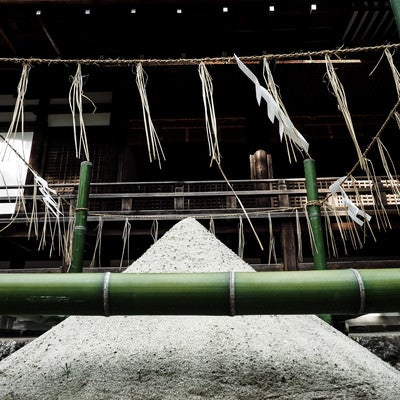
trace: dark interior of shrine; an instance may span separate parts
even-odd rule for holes
[[[283,102],[295,126],[310,144],[309,156],[316,160],[317,177],[339,177],[347,174],[357,160],[355,149],[327,78],[323,54],[308,55],[308,51],[374,46],[398,41],[398,34],[388,2],[358,1],[323,1],[317,2],[286,0],[268,4],[263,1],[190,1],[177,7],[176,2],[142,1],[71,1],[58,5],[53,2],[0,2],[0,53],[4,58],[0,68],[0,95],[15,97],[21,66],[10,58],[42,59],[41,63],[32,63],[26,100],[25,112],[33,112],[34,119],[25,121],[25,129],[36,133],[30,162],[51,183],[77,182],[81,160],[74,157],[74,145],[70,126],[65,123],[51,123],[54,114],[63,121],[69,113],[68,94],[75,67],[73,63],[46,63],[45,59],[92,59],[82,65],[85,95],[100,94],[108,99],[96,104],[95,114],[107,116],[107,123],[95,122],[86,128],[93,162],[93,182],[146,182],[223,180],[221,172],[215,164],[211,166],[205,130],[203,100],[197,64],[189,60],[204,58],[211,76],[223,170],[230,181],[251,179],[250,156],[261,149],[271,155],[272,179],[303,178],[303,154],[297,152],[289,158],[286,144],[280,139],[278,124],[269,122],[266,103],[257,104],[254,86],[239,69],[233,58],[277,54],[290,54],[285,58],[269,57],[268,61]],[[347,101],[361,149],[365,149],[383,125],[398,97],[390,68],[381,50],[339,53],[330,57],[346,92]],[[142,59],[147,81],[146,89],[152,118],[167,158],[160,167],[157,162],[149,162],[143,124],[143,112],[135,81],[135,64]],[[398,232],[398,221],[394,218],[391,232],[378,232],[377,242],[369,239],[366,248],[350,253],[352,257],[395,257],[398,253],[395,243]],[[3,258],[44,259],[43,252],[35,253],[31,240],[4,233],[2,237],[9,245]],[[136,222],[131,248],[133,257],[140,255],[152,242],[149,221]],[[382,139],[391,154],[394,164],[398,165],[399,132],[395,119],[386,124]],[[109,223],[108,250],[102,256],[106,259],[117,259],[121,249],[120,233],[122,222]],[[215,222],[219,236],[235,250],[237,246],[237,220]],[[260,251],[250,229],[246,224],[246,257],[267,263],[268,250]],[[262,84],[264,75],[263,62],[258,59],[247,64]],[[12,111],[13,105],[2,100],[0,107],[5,116],[0,122],[1,130],[7,130],[9,122],[6,117]],[[377,152],[369,153],[377,175],[383,175],[384,171]],[[89,231],[88,254],[93,250],[97,227],[93,224]],[[133,59],[132,63],[103,65],[100,61],[109,59]],[[257,221],[256,225],[262,235],[267,235],[266,221]],[[168,229],[174,221],[160,221],[160,233]],[[94,112],[93,103],[86,101],[84,107],[87,114]],[[171,64],[156,61],[177,59],[181,62]],[[301,57],[290,53],[305,52]],[[17,259],[12,265],[22,265]]]

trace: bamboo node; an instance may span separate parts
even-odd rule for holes
[[[229,276],[229,289],[230,309],[230,316],[235,316],[236,314],[236,303],[235,284],[235,273],[234,271],[230,271]]]
[[[360,306],[359,310],[358,315],[361,315],[365,313],[366,303],[366,292],[364,282],[362,277],[359,271],[355,269],[351,268],[350,270],[352,271],[357,281],[359,289],[360,299]]]
[[[108,317],[110,316],[109,297],[109,283],[111,274],[110,272],[106,272],[104,275],[103,286],[103,306],[104,316]]]

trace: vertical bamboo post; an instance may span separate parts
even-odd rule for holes
[[[85,242],[87,227],[87,220],[88,204],[92,167],[92,163],[88,161],[82,161],[80,168],[80,174],[77,201],[75,211],[75,224],[72,248],[72,253],[71,264],[68,272],[82,272],[83,264],[83,257]]]
[[[390,0],[390,2],[392,10],[397,28],[400,37],[400,0]]]
[[[315,160],[311,159],[304,159],[304,169],[306,182],[307,200],[307,211],[309,218],[312,232],[314,240],[311,244],[313,251],[314,269],[318,270],[322,270],[326,269],[326,258],[324,241],[321,220],[320,206],[318,202],[318,192],[315,163]],[[318,316],[327,323],[332,324],[332,316],[328,314],[322,314]]]
[[[306,183],[307,197],[307,209],[314,241],[311,243],[313,251],[314,268],[318,270],[326,269],[326,258],[324,241],[321,220],[320,206],[318,203],[318,192],[316,175],[315,162],[313,159],[304,159],[304,167]]]

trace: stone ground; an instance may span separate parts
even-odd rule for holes
[[[350,335],[351,339],[352,339],[389,364],[398,370],[400,370],[400,333],[394,333],[387,336],[380,334],[376,336],[372,334],[365,336]],[[30,342],[30,339],[25,340],[3,339],[0,342],[0,361],[7,357]]]

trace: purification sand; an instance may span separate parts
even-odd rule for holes
[[[316,317],[300,316],[239,316],[233,317],[195,316],[169,316],[69,317],[40,337],[0,362],[0,400],[14,400],[115,399],[120,400],[143,399],[302,399],[400,399],[400,372],[367,350]],[[140,258],[130,266],[126,272],[185,272],[252,271],[251,267],[218,240],[194,219],[188,218],[176,224]]]

